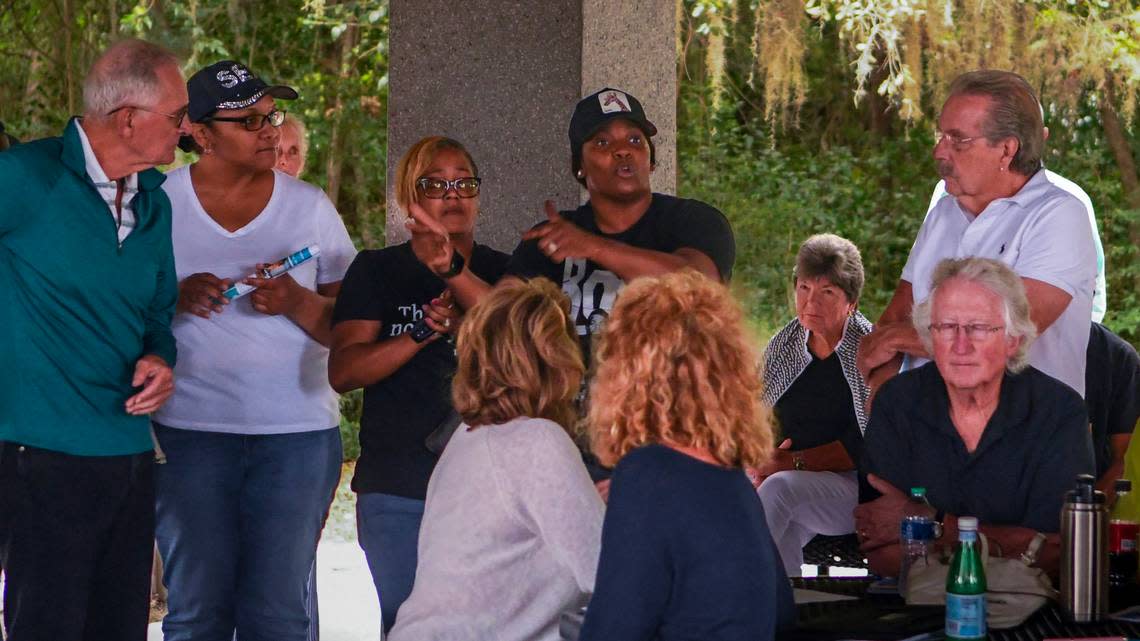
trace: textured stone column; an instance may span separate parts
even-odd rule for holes
[[[641,100],[650,119],[658,126],[657,146],[658,166],[653,179],[654,190],[672,193],[675,188],[676,75],[675,68],[675,0],[543,0],[537,1],[483,0],[455,3],[418,0],[391,0],[388,135],[388,206],[386,234],[389,244],[405,240],[404,215],[394,204],[395,169],[402,154],[421,137],[438,134],[456,138],[470,148],[484,180],[477,240],[505,251],[513,250],[521,232],[543,218],[542,201],[551,198],[563,209],[576,206],[584,196],[570,173],[567,129],[574,104],[583,95],[609,85],[629,91]]]

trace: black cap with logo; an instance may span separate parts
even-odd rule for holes
[[[293,88],[282,85],[269,85],[240,63],[232,60],[223,60],[202,69],[191,76],[187,83],[187,89],[189,96],[188,117],[191,122],[201,122],[219,110],[228,109],[241,109],[252,105],[266,95],[276,98],[292,100],[299,96]]]
[[[572,154],[576,159],[580,153],[582,145],[604,124],[613,118],[623,118],[632,122],[644,131],[647,136],[652,137],[657,133],[657,128],[649,121],[641,104],[635,97],[620,90],[607,87],[583,99],[577,103],[569,125],[569,136]]]

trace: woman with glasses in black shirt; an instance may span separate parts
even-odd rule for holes
[[[361,454],[351,486],[357,496],[358,534],[377,588],[385,632],[392,627],[399,607],[411,591],[415,574],[418,536],[428,482],[439,455],[424,444],[427,437],[454,417],[449,388],[457,363],[450,339],[463,314],[442,277],[424,266],[416,257],[426,250],[420,245],[439,241],[434,235],[417,234],[404,244],[361,252],[348,271],[333,316],[333,341],[329,372],[332,385],[339,393],[364,387],[364,407],[361,422]],[[466,267],[489,283],[500,279],[509,256],[475,242],[473,232],[479,209],[480,178],[473,158],[460,142],[435,135],[418,141],[402,158],[397,169],[396,201],[405,214],[430,221],[445,231],[446,240]]]

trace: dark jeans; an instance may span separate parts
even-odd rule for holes
[[[96,457],[76,456],[0,441],[0,562],[7,580],[4,596],[4,618],[8,641],[145,641],[147,632],[154,523],[154,453],[150,451],[134,455]]]
[[[386,634],[396,622],[398,609],[411,593],[413,587],[418,555],[418,537],[425,507],[425,501],[381,493],[358,493],[356,506],[358,541],[364,551],[380,602],[383,629]]]

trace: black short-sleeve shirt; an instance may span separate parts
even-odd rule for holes
[[[843,445],[853,463],[859,462],[862,446],[862,436],[854,408],[851,390],[843,374],[838,352],[834,352],[826,358],[821,359],[811,353],[811,362],[777,401],[773,409],[779,423],[780,433],[777,443],[786,438],[792,439],[792,452],[821,446],[836,441]]]
[[[982,523],[1025,527],[1049,534],[1059,532],[1059,517],[1064,494],[1074,486],[1076,475],[1093,473],[1092,447],[1082,399],[1072,388],[1031,367],[1016,375],[1005,373],[998,403],[974,452],[970,453],[951,422],[946,386],[934,362],[899,375],[880,388],[865,434],[863,462],[860,466],[860,501],[866,502],[879,496],[864,480],[872,472],[906,493],[910,487],[923,486],[931,504],[951,514],[976,516]]]
[[[352,483],[355,492],[376,492],[423,500],[437,457],[425,447],[424,440],[451,411],[450,383],[457,364],[452,343],[441,339],[430,344],[388,377],[365,388],[360,438],[361,454]],[[342,282],[333,314],[333,323],[349,320],[380,321],[381,327],[377,342],[396,337],[410,330],[423,314],[422,307],[447,289],[445,282],[420,263],[408,243],[386,248],[359,252]],[[485,281],[493,284],[503,275],[509,255],[481,245],[475,245],[468,268]]]
[[[575,210],[560,212],[562,216],[589,233],[638,248],[670,253],[682,248],[696,249],[709,257],[717,267],[723,280],[727,282],[731,276],[735,255],[735,242],[730,223],[720,211],[702,202],[655,193],[648,209],[638,221],[628,229],[616,234],[606,234],[598,228],[593,209],[589,202]],[[571,301],[571,311],[585,354],[588,359],[591,338],[611,311],[618,292],[625,284],[616,274],[589,260],[575,257],[555,264],[537,246],[537,240],[522,241],[514,251],[507,268],[507,274],[527,278],[543,276],[560,285]]]
[[[1098,479],[1106,472],[1111,463],[1113,454],[1110,439],[1112,435],[1133,433],[1140,415],[1140,359],[1135,348],[1102,325],[1094,322],[1091,327],[1087,352],[1086,379],[1086,400],[1096,460],[1096,475]]]

